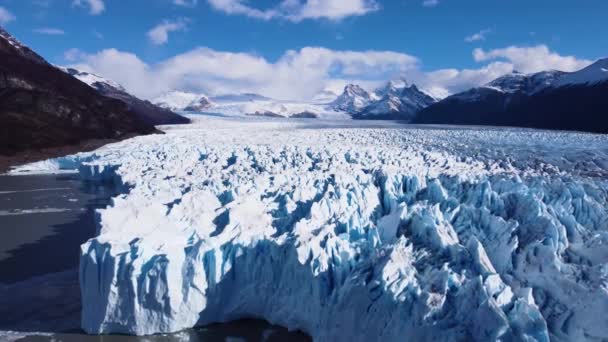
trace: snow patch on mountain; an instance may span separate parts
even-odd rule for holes
[[[56,66],[61,70],[71,75],[95,89],[100,89],[98,87],[109,86],[120,91],[126,92],[125,88],[116,82],[92,73],[77,70],[73,68]]]
[[[587,341],[608,339],[606,308],[608,304],[608,157],[606,136],[586,134],[507,129],[377,129],[335,126],[316,129],[300,122],[220,119],[193,116],[196,125],[167,127],[165,135],[139,137],[54,161],[61,168],[77,168],[84,179],[116,182],[125,192],[114,199],[111,206],[98,212],[99,235],[82,246],[80,276],[83,305],[83,329],[90,333],[152,334],[247,317],[260,317],[292,329],[301,329],[318,341],[485,340]]]
[[[371,94],[361,87],[357,85],[353,84],[349,84],[345,86],[342,94],[332,102],[331,106],[337,111],[344,111],[351,114],[356,113],[360,111],[364,108],[368,106],[374,99],[376,99],[375,95]]]
[[[553,70],[551,71],[546,71],[530,74],[524,74],[516,71],[510,74],[505,75],[485,85],[484,87],[506,93],[523,93],[527,95],[531,95],[548,88],[554,87],[561,78],[568,73]]]
[[[587,67],[579,71],[567,74],[558,82],[558,86],[585,85],[593,85],[599,83],[608,82],[608,58],[604,58],[599,60]]]
[[[436,102],[436,99],[421,91],[414,85],[409,85],[406,80],[402,79],[388,81],[386,85],[378,89],[371,93],[356,85],[351,84],[346,86],[343,92],[331,105],[335,110],[341,110],[346,112],[357,118],[378,118],[410,120],[421,110]]]
[[[178,91],[172,91],[164,94],[152,101],[157,106],[175,111],[179,111],[183,110],[200,99],[204,99],[208,98],[205,95],[186,92]]]

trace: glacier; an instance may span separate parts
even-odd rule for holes
[[[83,305],[82,328],[90,334],[116,333],[142,335],[180,331],[190,327],[245,318],[261,318],[286,328],[302,330],[318,341],[417,340],[467,341],[601,341],[608,337],[608,137],[590,134],[511,129],[398,126],[365,127],[365,122],[322,123],[316,126],[304,120],[249,120],[192,116],[193,125],[161,127],[167,134],[132,138],[100,149],[17,168],[13,173],[47,170],[77,170],[85,181],[116,183],[122,190],[109,207],[98,211],[98,235],[82,245],[79,275]]]

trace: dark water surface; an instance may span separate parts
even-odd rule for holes
[[[96,234],[95,209],[106,207],[118,192],[112,185],[82,182],[76,174],[60,174],[56,175],[0,176],[0,341],[43,341],[126,342],[221,341],[309,341],[308,336],[298,332],[290,332],[285,329],[260,320],[244,320],[188,330],[178,333],[143,337],[119,336],[86,336],[80,329],[80,315],[81,305],[78,278],[79,251],[80,245]]]

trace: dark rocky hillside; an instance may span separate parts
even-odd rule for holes
[[[518,94],[505,94],[489,90],[475,101],[461,101],[458,95],[448,98],[421,111],[414,122],[424,124],[484,125],[489,126],[512,126],[544,129],[573,130],[600,133],[608,133],[608,82],[591,85],[577,85],[554,88],[550,88],[532,95]]]
[[[91,139],[108,139],[115,140],[138,134],[149,134],[157,131],[152,124],[147,123],[140,119],[135,111],[122,101],[101,95],[99,92],[51,65],[30,49],[20,43],[0,27],[0,155],[14,155],[23,151],[80,144]]]
[[[185,117],[175,113],[168,109],[162,108],[148,101],[139,99],[125,91],[122,87],[113,85],[109,82],[104,82],[102,78],[99,78],[101,80],[93,82],[89,85],[97,90],[102,95],[119,100],[127,104],[130,109],[134,111],[141,120],[147,123],[154,125],[181,124],[186,124],[191,122]],[[93,75],[72,68],[68,68],[64,71],[77,78],[91,76]],[[94,77],[98,78],[95,74]]]

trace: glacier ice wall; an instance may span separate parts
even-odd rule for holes
[[[80,279],[83,301],[82,328],[89,333],[120,333],[144,335],[248,317],[262,318],[291,329],[301,329],[320,341],[414,340],[485,341],[493,340],[570,341],[608,339],[608,230],[607,139],[601,136],[531,131],[388,129],[317,129],[270,122],[254,123],[206,119],[201,125],[169,130],[165,136],[142,137],[111,145],[98,151],[56,160],[61,168],[78,168],[85,179],[122,184],[125,194],[115,198],[111,206],[99,212],[99,236],[82,245]]]

